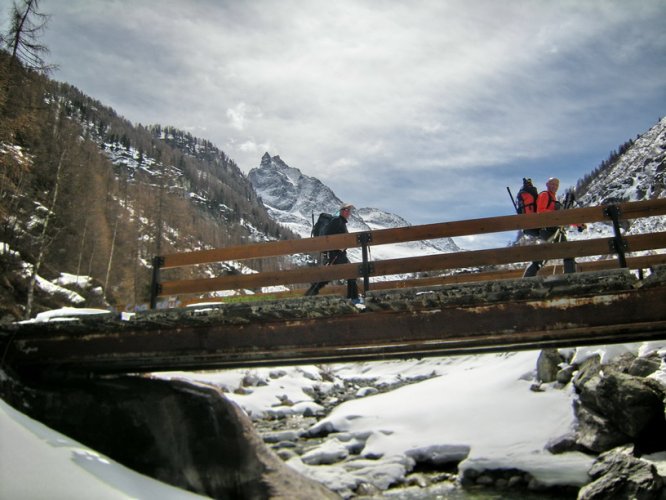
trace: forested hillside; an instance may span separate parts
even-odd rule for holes
[[[96,299],[88,294],[88,305],[143,303],[148,300],[152,256],[195,249],[219,247],[268,238],[293,238],[297,236],[270,219],[247,179],[234,162],[212,144],[171,127],[134,125],[66,83],[57,82],[12,60],[6,52],[0,51],[0,230],[2,278],[0,285],[0,316],[18,318],[54,305],[40,300],[40,279],[54,280],[62,273],[91,276],[98,286]],[[31,289],[36,290],[35,301],[31,297]]]

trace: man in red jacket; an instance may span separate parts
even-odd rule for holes
[[[561,205],[556,196],[559,186],[559,179],[555,178],[549,178],[546,184],[547,190],[543,191],[538,195],[536,203],[536,212],[540,213],[558,210],[561,209]],[[539,233],[539,238],[548,242],[554,242],[567,241],[564,227],[549,227],[547,228],[542,228]],[[523,277],[530,277],[535,276],[544,263],[543,261],[533,261],[525,270]],[[563,263],[565,273],[574,273],[576,270],[576,264],[574,258],[564,258]]]

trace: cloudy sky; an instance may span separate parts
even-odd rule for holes
[[[329,185],[340,198],[360,206],[377,207],[396,213],[416,224],[513,213],[506,186],[516,190],[523,176],[531,176],[541,186],[549,176],[559,176],[565,188],[596,167],[614,148],[651,128],[666,111],[666,3],[662,0],[334,0],[40,0],[41,11],[52,15],[43,39],[50,49],[49,61],[60,66],[52,77],[72,84],[135,123],[172,125],[213,142],[235,160],[245,173],[257,166],[266,151]],[[0,0],[3,25],[12,0]]]

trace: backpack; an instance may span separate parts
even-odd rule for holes
[[[538,191],[533,185],[531,179],[523,178],[523,184],[516,197],[515,207],[518,214],[523,214],[536,213],[537,205]],[[538,227],[533,229],[527,229],[523,230],[523,234],[530,236],[538,236],[540,230]]]
[[[532,213],[536,213],[538,192],[529,179],[523,179],[523,185],[519,191],[516,198],[516,210],[518,214]]]
[[[313,225],[311,233],[311,237],[322,236],[326,235],[326,231],[327,227],[330,222],[334,217],[334,216],[328,213],[320,213],[317,220]],[[314,220],[314,214],[313,216],[313,222]]]

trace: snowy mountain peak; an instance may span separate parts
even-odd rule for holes
[[[316,178],[305,176],[298,169],[290,167],[277,156],[270,157],[269,153],[265,153],[258,168],[253,169],[249,172],[248,177],[255,190],[268,210],[270,216],[283,225],[293,230],[302,236],[310,236],[311,220],[313,215],[322,211],[335,211],[342,203],[332,192]]]
[[[262,168],[273,168],[277,170],[285,170],[289,169],[289,166],[283,162],[279,155],[271,156],[268,152],[264,152],[266,153],[262,156],[261,165]]]
[[[344,202],[327,186],[317,178],[305,175],[298,169],[288,165],[278,156],[271,157],[267,151],[263,156],[259,167],[251,170],[248,175],[250,182],[266,207],[270,216],[279,223],[304,237],[310,237],[313,219],[321,212],[335,213]],[[458,251],[457,245],[449,238],[430,241],[380,247],[373,249],[374,257],[379,259]],[[375,208],[359,208],[353,212],[348,227],[351,232],[410,226],[409,222],[397,215]]]

